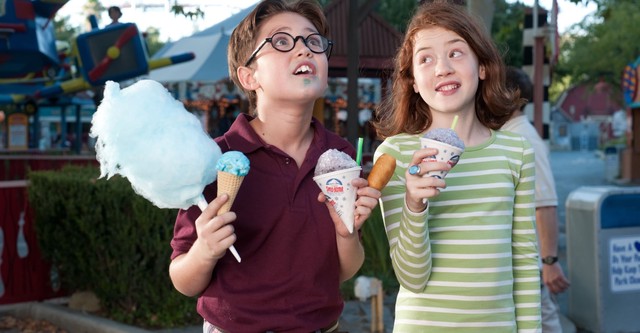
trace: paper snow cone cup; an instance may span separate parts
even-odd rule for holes
[[[362,169],[360,166],[351,168],[340,170],[316,176],[313,178],[337,213],[340,217],[350,233],[353,233],[355,218],[354,214],[356,197],[356,189],[351,184],[352,180],[359,177]]]
[[[457,164],[464,150],[459,147],[453,146],[436,140],[424,138],[420,138],[421,148],[434,148],[438,149],[438,154],[436,155],[429,156],[423,159],[423,161],[432,162],[445,162],[449,164],[452,168]],[[436,171],[430,171],[425,174],[425,176],[429,176],[444,179],[448,172],[449,171],[440,170]]]

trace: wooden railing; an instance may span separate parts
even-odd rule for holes
[[[55,285],[58,280],[51,281],[51,265],[43,259],[38,244],[35,231],[31,207],[28,201],[28,183],[25,179],[17,181],[0,181],[0,227],[2,239],[0,251],[0,274],[2,285],[0,289],[0,304],[10,304],[29,301],[35,301],[60,296],[59,284]]]
[[[0,155],[0,304],[10,304],[31,301],[37,301],[55,297],[63,296],[64,292],[60,290],[59,279],[57,272],[50,263],[44,260],[38,244],[34,222],[32,206],[38,203],[29,203],[28,196],[29,184],[27,178],[28,170],[58,170],[67,164],[90,165],[98,165],[94,156],[59,156],[37,155]]]

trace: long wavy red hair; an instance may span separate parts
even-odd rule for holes
[[[505,84],[505,66],[498,50],[480,20],[467,12],[465,7],[442,1],[434,1],[420,6],[410,21],[403,43],[398,51],[394,60],[395,67],[391,92],[377,109],[377,120],[374,124],[379,135],[384,138],[401,133],[418,134],[428,130],[433,120],[429,105],[413,89],[414,81],[412,63],[415,36],[421,30],[438,27],[455,32],[467,42],[478,59],[479,65],[485,67],[486,77],[479,84],[475,99],[476,114],[480,122],[491,129],[499,129],[509,118],[513,110],[517,110],[523,104],[517,92],[509,90]]]

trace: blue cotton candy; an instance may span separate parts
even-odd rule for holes
[[[123,89],[113,81],[106,82],[104,97],[93,117],[90,136],[96,138],[96,156],[100,164],[101,176],[109,178],[117,174],[127,178],[136,192],[161,208],[180,208],[185,209],[197,203],[205,186],[215,181],[217,174],[215,166],[221,155],[221,149],[206,132],[197,117],[185,109],[182,103],[178,101],[158,82],[151,80],[143,80]]]

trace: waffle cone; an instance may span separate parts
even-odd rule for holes
[[[217,190],[218,196],[224,193],[228,194],[229,198],[227,202],[218,210],[218,215],[225,213],[229,211],[235,199],[242,182],[245,176],[237,176],[233,174],[226,172],[222,171],[218,171],[217,178]]]

